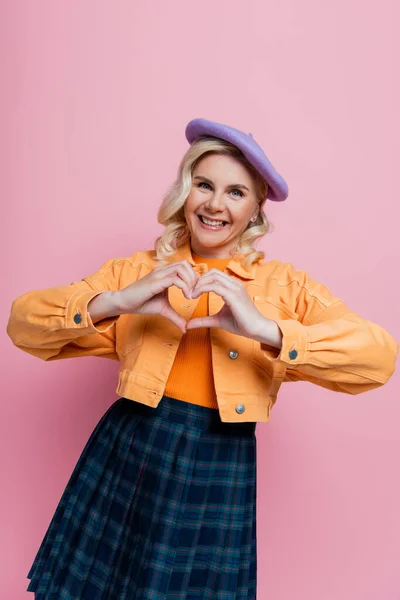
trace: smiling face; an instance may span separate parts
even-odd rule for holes
[[[209,154],[197,162],[193,174],[192,187],[184,206],[184,214],[190,232],[192,249],[194,253],[207,258],[227,258],[231,256],[230,252],[237,243],[241,235],[247,227],[251,218],[258,214],[259,209],[255,183],[250,173],[240,161],[228,155]]]

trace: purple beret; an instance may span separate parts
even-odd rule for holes
[[[247,134],[241,131],[231,127],[204,119],[199,118],[190,121],[187,126],[185,132],[187,140],[191,144],[203,136],[210,136],[224,140],[234,145],[239,148],[246,158],[268,183],[269,188],[267,197],[273,201],[282,201],[286,199],[288,195],[288,187],[286,182],[282,177],[275,169],[260,146],[256,142],[251,133]]]

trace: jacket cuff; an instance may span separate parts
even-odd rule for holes
[[[307,344],[306,327],[296,320],[275,320],[282,333],[282,346],[279,355],[276,356],[277,349],[273,353],[270,346],[261,343],[261,349],[268,353],[270,360],[283,362],[288,366],[293,367],[306,362]]]
[[[66,307],[65,323],[65,327],[69,329],[77,329],[82,330],[82,335],[89,333],[103,333],[110,329],[115,324],[119,317],[119,316],[107,318],[97,322],[96,324],[93,323],[87,308],[90,301],[103,292],[87,291],[82,292],[77,292],[70,298]]]

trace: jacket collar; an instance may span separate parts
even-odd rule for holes
[[[240,258],[241,255],[235,255],[229,262],[225,267],[237,275],[244,279],[255,279],[257,265],[253,263],[253,264],[248,270],[243,267]],[[190,238],[183,245],[179,247],[174,256],[173,261],[174,262],[181,260],[187,260],[195,268],[200,266],[193,260],[190,243]]]

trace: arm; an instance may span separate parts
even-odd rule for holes
[[[130,281],[137,280],[139,268],[133,264],[133,259],[108,260],[95,274],[94,274],[70,285],[29,292],[13,301],[7,332],[17,347],[44,360],[51,360],[81,356],[100,356],[117,359],[115,344],[115,324],[119,316],[118,297],[122,269],[128,269]]]
[[[377,324],[362,318],[355,312],[351,312],[341,300],[333,296],[326,287],[314,281],[305,273],[294,272],[293,276],[295,281],[290,287],[294,290],[292,300],[298,319],[281,319],[274,321],[265,320],[258,339],[266,360],[283,362],[286,367],[285,381],[308,381],[332,390],[352,394],[356,394],[376,388],[386,383],[394,372],[398,346],[390,334]]]

